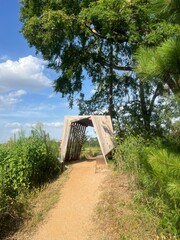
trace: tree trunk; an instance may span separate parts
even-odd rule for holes
[[[151,113],[150,108],[148,111],[146,104],[144,92],[144,85],[142,81],[140,79],[140,96],[141,110],[143,121],[145,130],[148,134],[150,131],[150,125],[151,117]]]
[[[108,111],[111,118],[112,120],[113,116],[113,109],[114,111],[113,102],[113,78],[114,78],[113,74],[114,76],[113,71],[113,47],[111,43],[110,46],[110,64],[109,68],[110,66],[109,72],[110,70],[109,81],[109,85],[108,83],[109,89],[109,95],[108,99],[109,103]]]

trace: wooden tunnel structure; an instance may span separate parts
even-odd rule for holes
[[[113,129],[111,120],[110,116],[90,115],[88,116],[65,116],[64,121],[64,125],[62,133],[61,152],[61,162],[78,160],[80,157],[81,149],[85,139],[86,132],[86,128],[89,126],[94,127],[95,132],[102,152],[105,161],[106,163],[106,158],[109,153],[111,152],[114,147],[114,142]]]

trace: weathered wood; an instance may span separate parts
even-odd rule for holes
[[[96,134],[99,142],[102,153],[105,160],[106,162],[106,158],[107,154],[111,152],[114,147],[114,142],[113,129],[111,120],[110,116],[105,116],[91,115],[89,116],[66,116],[64,120],[64,125],[62,134],[61,153],[61,160],[62,162],[69,161],[78,160],[80,156],[82,146],[84,141],[86,128],[88,126],[93,126],[95,129]]]

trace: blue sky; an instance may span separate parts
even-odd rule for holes
[[[78,108],[69,109],[67,99],[62,99],[60,94],[54,94],[52,86],[52,80],[56,78],[56,75],[53,71],[46,68],[46,64],[39,56],[35,55],[35,49],[29,47],[27,42],[19,31],[21,28],[21,23],[19,20],[19,11],[20,5],[17,0],[0,0],[0,143],[5,142],[16,134],[22,129],[28,134],[37,122],[43,123],[45,130],[50,133],[51,138],[60,139],[62,130],[64,115],[78,115]]]

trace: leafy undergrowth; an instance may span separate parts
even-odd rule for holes
[[[94,157],[98,155],[101,155],[102,154],[101,150],[99,146],[87,147],[87,146],[83,148],[81,152],[80,158],[83,159],[90,159],[88,158]]]
[[[11,228],[11,232],[8,228],[9,231],[0,236],[0,239],[7,240],[18,240],[31,239],[32,234],[33,234],[38,226],[38,223],[42,222],[42,221],[46,216],[48,212],[55,204],[58,200],[60,195],[60,191],[68,177],[71,170],[71,166],[70,168],[60,175],[57,179],[50,183],[49,183],[38,189],[36,189],[29,194],[27,202],[28,207],[28,211],[24,215],[19,223],[15,224],[15,220],[13,224],[12,222]]]
[[[180,233],[179,229],[180,219],[180,210],[179,206],[180,194],[179,188],[180,166],[180,154],[176,149],[174,143],[173,148],[169,145],[168,141],[157,139],[150,140],[144,139],[140,136],[136,136],[128,135],[123,141],[119,141],[115,151],[114,158],[116,163],[115,167],[117,171],[122,171],[127,173],[135,191],[134,197],[134,201],[144,208],[143,212],[147,211],[158,218],[160,222],[157,222],[156,229],[157,234],[160,239],[179,239]]]
[[[135,203],[134,202],[133,197],[134,193],[132,192],[131,187],[129,183],[129,179],[128,175],[121,173],[114,173],[109,176],[106,180],[104,184],[101,199],[97,207],[97,211],[96,213],[95,220],[97,223],[97,231],[101,236],[102,240],[122,240],[129,239],[135,240],[144,239],[149,240],[156,239],[156,227],[158,223],[159,219],[151,214],[151,213]]]
[[[59,144],[55,140],[51,140],[48,133],[47,134],[40,123],[34,128],[33,128],[30,135],[26,137],[24,131],[20,132],[18,136],[11,139],[6,143],[0,145],[0,239],[3,239],[4,237],[20,228],[31,210],[29,202],[29,198],[31,198],[32,193],[45,184],[50,182],[57,178],[57,177],[61,172],[61,165],[57,158],[59,155]]]

